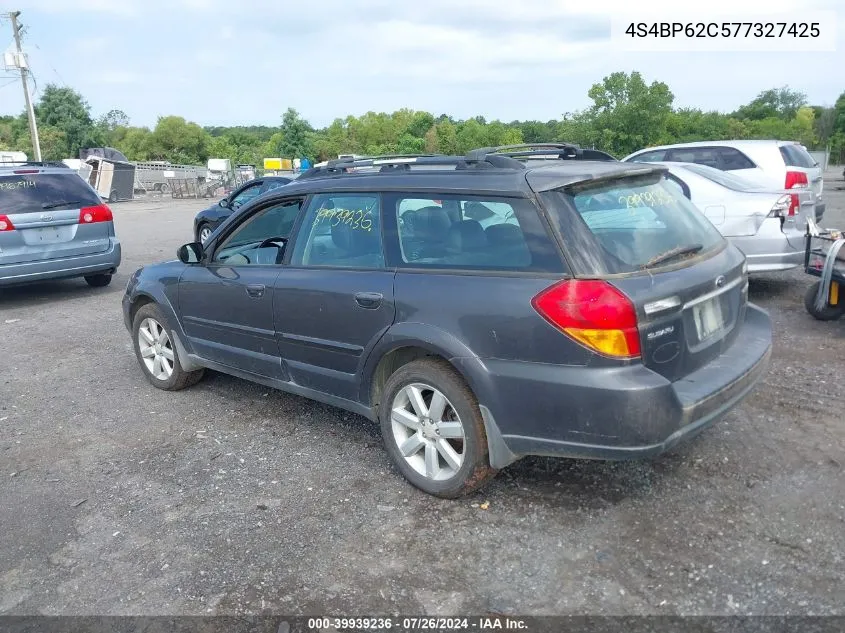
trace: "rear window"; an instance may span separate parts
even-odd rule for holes
[[[736,191],[750,191],[756,188],[755,184],[745,179],[723,171],[696,164],[689,164],[682,167],[685,169],[729,189]]]
[[[557,221],[562,235],[569,246],[570,254],[587,273],[610,274],[633,273],[675,264],[682,260],[721,246],[725,242],[720,234],[696,207],[661,174],[652,176],[618,179],[600,184],[589,183],[541,194]]]
[[[803,168],[810,168],[817,167],[817,163],[803,147],[795,144],[786,145],[780,146],[780,152],[786,165]]]
[[[49,208],[77,208],[101,204],[99,197],[76,173],[69,170],[67,174],[14,174],[0,176],[0,213],[8,215],[40,212]]]

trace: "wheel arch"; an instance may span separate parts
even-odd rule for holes
[[[495,468],[501,468],[519,458],[507,449],[498,426],[490,410],[494,405],[495,393],[484,362],[461,341],[444,330],[428,324],[416,323],[403,323],[392,326],[369,354],[364,365],[358,400],[371,408],[377,420],[383,387],[390,375],[403,365],[421,358],[438,358],[449,364],[465,381],[478,401],[485,427],[491,464]]]

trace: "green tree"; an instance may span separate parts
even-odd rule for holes
[[[276,156],[291,158],[313,157],[312,138],[313,129],[307,121],[303,119],[295,109],[288,108],[282,118],[281,135]],[[271,139],[276,138],[275,134]]]
[[[436,145],[436,151],[441,154],[452,155],[458,153],[458,140],[457,136],[458,128],[456,124],[451,120],[447,118],[441,118],[435,126],[435,135],[437,140]]]
[[[404,133],[399,139],[397,146],[397,153],[404,154],[419,154],[425,152],[425,140],[412,135],[409,133]]]
[[[187,122],[183,117],[175,116],[160,117],[149,141],[150,152],[153,158],[184,164],[204,164],[208,157],[208,148],[209,136],[197,123]]]
[[[482,117],[477,117],[463,122],[458,127],[456,138],[456,145],[455,149],[457,153],[463,154],[473,149],[487,146],[487,135],[485,125],[477,120]]]
[[[779,118],[786,121],[792,120],[797,113],[799,108],[807,104],[805,93],[788,89],[788,85],[780,88],[773,88],[762,92],[749,103],[739,108],[733,116],[740,119],[759,120],[770,118]]]
[[[34,107],[39,128],[49,126],[61,132],[63,137],[54,133],[49,140],[51,154],[64,158],[78,155],[79,150],[84,147],[98,144],[102,139],[94,128],[90,113],[90,107],[81,94],[68,87],[60,87],[54,84],[47,84],[44,89],[38,102]],[[42,146],[42,155],[46,154]],[[65,145],[56,145],[63,142]]]
[[[148,160],[153,156],[152,137],[152,133],[147,127],[118,127],[111,133],[111,140],[112,146],[121,151],[130,161],[143,161]]]
[[[598,147],[618,155],[624,155],[653,144],[664,135],[666,120],[672,111],[673,95],[665,83],[654,81],[650,85],[646,84],[640,73],[635,71],[629,75],[623,72],[615,72],[590,88],[588,95],[594,103],[587,112],[588,119],[593,129],[593,140]]]
[[[418,138],[422,139],[434,124],[434,117],[430,113],[422,111],[414,113],[411,121],[406,129],[406,133]]]

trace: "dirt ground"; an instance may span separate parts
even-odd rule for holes
[[[801,299],[811,280],[799,270],[752,280],[751,298],[770,312],[775,326],[774,361],[766,379],[738,409],[700,437],[651,462],[607,463],[529,458],[504,470],[482,494],[458,501],[439,500],[416,491],[390,466],[376,428],[358,416],[215,373],[195,387],[175,394],[157,391],[141,376],[122,322],[120,303],[127,277],[140,265],[172,257],[177,246],[191,238],[192,217],[204,202],[161,200],[113,205],[125,260],[109,289],[89,289],[82,280],[0,290],[0,614],[457,614],[844,614],[845,605],[845,322],[818,323],[805,312]],[[827,226],[845,227],[845,185],[840,169],[827,172]]]

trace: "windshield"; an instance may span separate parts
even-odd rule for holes
[[[68,174],[46,174],[42,173],[24,174],[15,174],[0,176],[0,212],[6,215],[41,212],[48,209],[61,208],[77,208],[99,205],[101,201],[95,192],[74,172],[68,170]]]
[[[569,243],[569,252],[578,262],[578,267],[591,274],[615,274],[634,273],[663,266],[674,265],[679,261],[721,247],[725,240],[700,211],[660,174],[643,177],[621,178],[599,183],[589,182],[540,195],[558,224],[564,241]]]
[[[733,174],[703,165],[693,164],[685,164],[682,168],[701,176],[726,188],[736,191],[751,191],[760,188],[747,180]]]

